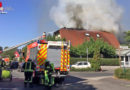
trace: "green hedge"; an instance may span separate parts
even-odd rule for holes
[[[101,65],[104,66],[119,66],[119,59],[117,58],[101,58]],[[86,58],[70,58],[70,63],[71,65],[74,64],[79,61],[87,61]],[[93,58],[89,58],[89,63],[92,59]]]
[[[130,69],[129,69],[120,68],[116,69],[114,73],[115,77],[122,79],[126,79],[130,80]]]

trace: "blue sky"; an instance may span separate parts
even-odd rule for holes
[[[3,47],[7,46],[11,46],[27,41],[36,37],[42,35],[42,32],[51,32],[57,30],[58,30],[58,28],[55,24],[51,19],[49,14],[52,7],[53,6],[57,4],[57,0],[0,0],[1,1],[3,2],[3,7],[4,5],[5,9],[8,13],[9,14],[0,14],[0,46],[4,46]],[[121,23],[122,23],[125,30],[130,30],[130,8],[129,3],[130,5],[130,0],[117,0],[117,3],[124,9],[124,13],[123,18]]]

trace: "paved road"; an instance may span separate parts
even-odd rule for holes
[[[79,78],[75,76],[71,75],[69,75],[65,80],[65,82],[61,85],[58,86],[60,87],[53,87],[53,89],[51,90],[73,90],[71,89],[78,90],[95,90],[95,88],[91,85],[87,84],[86,79]],[[45,87],[37,85],[34,86],[34,88],[24,88],[23,81],[24,83],[23,77],[23,73],[20,73],[16,71],[13,71],[13,80],[12,82],[8,82],[8,80],[1,82],[0,83],[0,90],[44,90],[42,89],[46,90]]]
[[[104,72],[88,72],[90,73],[86,72],[70,72],[69,76],[66,78],[64,84],[59,86],[60,87],[53,87],[52,90],[73,90],[71,89],[76,90],[130,90],[130,81],[120,80],[114,79],[113,76],[113,71],[106,71]],[[24,79],[23,81],[24,76],[23,78],[23,73],[20,73],[16,71],[13,71],[13,80],[12,82],[8,82],[7,80],[3,82],[0,82],[0,90],[44,90],[42,89],[46,90],[43,86],[39,86],[35,85],[33,89],[31,88],[25,88],[24,89],[23,84]]]
[[[97,73],[93,72],[70,72],[70,75],[74,76],[73,75],[77,77],[85,78],[88,77],[86,78],[93,77],[98,77],[109,76],[113,76],[113,72],[95,72]]]

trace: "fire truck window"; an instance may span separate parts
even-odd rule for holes
[[[38,49],[37,51],[37,47],[33,48],[31,48],[30,51],[30,57],[29,58],[33,59],[31,60],[36,60]]]

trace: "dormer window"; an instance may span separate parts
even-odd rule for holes
[[[91,35],[88,33],[86,33],[85,36],[89,37]]]
[[[97,34],[97,38],[101,37],[99,36],[101,35]]]

